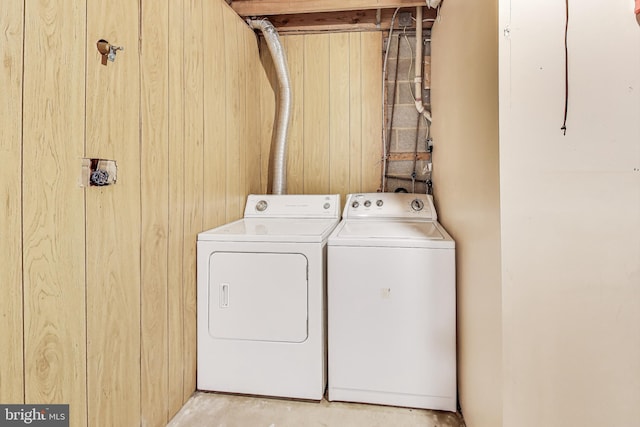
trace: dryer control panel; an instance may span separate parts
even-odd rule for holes
[[[409,219],[431,221],[437,220],[437,216],[431,195],[403,193],[358,193],[348,195],[343,214],[343,218],[356,219],[380,218],[399,219]]]
[[[340,194],[334,194],[332,195],[248,195],[247,202],[244,213],[244,218],[339,218],[340,212]]]

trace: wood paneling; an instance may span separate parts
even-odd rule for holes
[[[87,390],[89,425],[135,425],[140,418],[141,392],[140,388],[141,370],[140,346],[141,332],[141,251],[140,99],[139,17],[138,2],[134,0],[116,0],[109,2],[90,2],[87,12],[86,115],[86,157],[112,159],[118,163],[117,184],[106,187],[88,187],[86,192],[87,335]],[[117,53],[116,61],[103,65],[95,44],[99,38],[126,49]]]
[[[25,1],[24,53],[23,144],[23,188],[24,340],[25,403],[70,403],[71,426],[83,426],[87,420],[86,381],[85,262],[84,193],[78,182],[84,149],[85,102],[84,85],[85,67],[86,12],[84,3],[71,0],[49,2]]]
[[[169,217],[168,256],[168,343],[168,390],[169,419],[179,410],[184,402],[184,387],[185,377],[194,375],[185,371],[183,362],[184,358],[183,348],[184,338],[183,322],[184,310],[184,280],[183,276],[184,260],[183,241],[184,219],[184,118],[184,81],[183,77],[184,39],[184,0],[173,0],[169,2],[169,40],[168,72],[169,86],[168,97],[169,119],[169,151],[168,155],[169,185],[168,213]]]
[[[259,42],[256,35],[247,28],[244,30],[245,38],[245,52],[247,63],[246,67],[250,73],[245,81],[247,89],[247,98],[245,108],[246,126],[247,132],[246,149],[246,170],[245,175],[247,176],[248,186],[246,191],[250,194],[257,194],[262,192],[261,175],[261,142],[259,137],[260,104],[257,100],[260,96],[258,76],[261,65],[258,47]]]
[[[330,118],[329,127],[330,139],[329,143],[330,159],[330,180],[329,193],[345,194],[349,192],[349,176],[350,156],[344,154],[349,152],[350,135],[349,130],[349,111],[350,107],[349,90],[350,65],[349,60],[350,45],[348,33],[330,34],[330,54],[329,63],[330,97],[329,102]]]
[[[362,154],[363,150],[362,129],[362,95],[363,91],[362,84],[362,64],[361,62],[362,54],[361,50],[362,46],[361,41],[362,37],[362,33],[352,33],[349,37],[350,48],[349,55],[349,73],[350,77],[349,94],[349,133],[350,137],[349,154],[350,167],[349,174],[349,193],[364,191],[362,185]]]
[[[283,43],[288,62],[291,84],[292,110],[288,141],[287,166],[287,186],[289,194],[304,194],[304,127],[305,123],[304,118],[304,74],[305,52],[304,41],[304,37],[282,37]]]
[[[204,156],[208,165],[204,170],[204,229],[209,229],[222,224],[226,221],[227,167],[226,159],[227,147],[227,112],[226,108],[227,88],[227,78],[225,61],[221,60],[225,54],[225,38],[223,8],[222,3],[208,1],[204,3],[206,14],[211,19],[204,28],[207,47],[204,52],[204,72],[206,76],[213,76],[204,80],[204,114],[206,119],[204,123],[204,134],[206,143],[204,147]]]
[[[141,385],[141,423],[145,426],[165,426],[169,415],[168,364],[168,298],[169,288],[168,273],[169,195],[169,128],[168,77],[169,57],[168,34],[169,28],[168,15],[169,1],[163,0],[153,4],[141,3],[141,43],[140,47],[141,85],[140,133],[141,209],[141,301]]]
[[[304,137],[305,141],[304,156],[304,194],[325,194],[329,192],[329,154],[330,132],[330,113],[329,109],[330,95],[330,48],[329,41],[330,35],[304,35],[304,48],[307,53],[304,57],[304,98],[303,102],[304,110]]]
[[[0,337],[0,403],[23,403],[24,397],[23,366],[23,291],[22,268],[22,107],[22,75],[23,21],[24,15],[22,2],[1,2],[0,7],[0,58],[4,58],[0,65],[0,87],[4,93],[0,100],[0,127],[2,134],[0,141],[0,210],[0,257],[2,264],[0,271],[0,316],[2,327]]]
[[[204,94],[203,55],[205,44],[203,37],[203,0],[184,0],[184,87],[185,94],[184,107],[185,111],[184,148],[184,203],[185,207],[183,253],[184,260],[183,281],[184,318],[183,355],[183,365],[186,373],[184,381],[183,395],[185,400],[194,392],[196,384],[196,344],[196,246],[197,234],[203,230],[204,154]]]
[[[363,161],[362,176],[362,185],[363,191],[375,191],[381,187],[381,165],[382,115],[381,107],[382,103],[381,77],[382,73],[382,33],[377,32],[363,33],[361,37],[362,54],[362,86],[363,90],[362,97],[362,130],[363,150],[362,157]]]
[[[343,198],[346,194],[355,192],[376,191],[380,182],[381,132],[381,65],[382,39],[380,33],[346,33],[342,34],[286,35],[281,38],[289,64],[293,101],[293,113],[288,142],[287,184],[289,194],[339,192]],[[263,178],[267,176],[265,156],[269,153],[273,129],[276,79],[265,43],[262,40],[261,55],[267,70],[261,78],[270,80],[270,86],[263,83],[260,91],[262,112],[261,129],[263,149],[262,174]]]
[[[245,93],[244,80],[241,59],[238,55],[240,34],[236,30],[236,22],[233,16],[233,11],[228,8],[223,8],[223,18],[225,34],[224,45],[224,57],[227,87],[231,89],[226,92],[226,104],[225,109],[227,114],[226,141],[226,164],[237,166],[227,171],[226,190],[226,214],[227,220],[237,219],[242,215],[243,201],[240,197],[242,193],[242,182],[238,179],[237,167],[244,168],[244,160],[241,156],[240,143],[243,136],[244,112],[243,104]]]

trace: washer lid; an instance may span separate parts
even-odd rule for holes
[[[329,238],[329,245],[338,246],[381,246],[404,247],[437,248],[454,248],[456,244],[453,240],[437,221],[377,220],[355,220],[343,220]]]
[[[314,242],[321,242],[327,239],[329,235],[338,223],[338,219],[312,219],[292,218],[288,219],[278,218],[245,218],[198,234],[198,241],[277,242],[293,242],[297,243]]]

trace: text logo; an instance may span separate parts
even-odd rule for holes
[[[16,405],[18,404],[6,405],[0,404],[0,427],[34,426],[37,427],[69,427],[69,404],[35,405]]]

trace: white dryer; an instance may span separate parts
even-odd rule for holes
[[[342,221],[328,239],[328,399],[452,411],[457,409],[456,364],[456,319],[455,242],[438,222],[431,196],[401,193],[350,194],[346,202]]]
[[[247,201],[244,218],[228,224],[199,234],[197,244],[197,319],[198,325],[197,388],[203,390],[321,400],[326,386],[326,337],[325,333],[326,255],[326,240],[339,221],[340,209],[339,195],[249,195]]]

